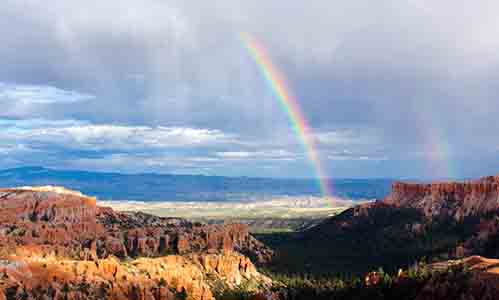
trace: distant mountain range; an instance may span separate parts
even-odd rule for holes
[[[155,173],[129,174],[94,172],[74,170],[58,170],[41,167],[22,167],[20,168],[8,169],[0,171],[0,187],[51,185],[57,185],[81,191],[86,194],[95,196],[100,199],[115,200],[159,201],[163,200],[176,201],[229,201],[262,200],[285,196],[321,196],[316,180],[310,179],[257,178],[249,177],[234,177],[191,175],[153,174]],[[384,198],[390,191],[392,180],[388,179],[335,179],[332,183],[335,196],[354,200],[377,199]]]

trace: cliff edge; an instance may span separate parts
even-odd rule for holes
[[[208,225],[177,218],[163,218],[141,213],[121,213],[106,207],[98,207],[95,198],[62,188],[49,186],[0,189],[0,299],[120,299],[155,300],[192,299],[207,300],[214,299],[214,290],[221,287],[233,287],[250,280],[264,286],[270,284],[270,279],[258,273],[250,258],[259,263],[267,262],[273,255],[272,251],[249,234],[248,227],[240,224],[226,225]]]
[[[423,212],[425,216],[450,216],[456,219],[460,219],[470,216],[475,216],[499,210],[499,176],[490,176],[475,181],[436,183],[425,184],[397,182],[393,184],[391,194],[382,201],[386,204],[398,207],[414,208]]]

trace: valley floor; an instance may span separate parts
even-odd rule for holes
[[[259,233],[301,231],[317,224],[324,219],[338,214],[356,203],[348,200],[339,200],[331,201],[316,197],[302,196],[304,197],[285,197],[262,201],[240,202],[208,202],[204,201],[194,202],[163,201],[159,202],[117,201],[100,201],[99,205],[108,206],[120,211],[139,211],[163,217],[176,217],[209,223],[243,223],[249,225],[251,232]]]

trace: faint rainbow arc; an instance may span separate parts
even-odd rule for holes
[[[328,198],[332,198],[332,188],[329,182],[329,178],[322,165],[320,157],[316,147],[315,139],[310,126],[307,120],[301,110],[298,102],[288,86],[284,76],[275,66],[266,50],[260,42],[247,33],[240,33],[240,37],[243,44],[259,67],[266,81],[271,88],[289,119],[295,133],[298,137],[315,171],[320,189],[323,196]]]

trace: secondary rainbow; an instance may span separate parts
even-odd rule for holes
[[[321,192],[324,197],[332,198],[332,190],[326,173],[322,165],[320,157],[316,148],[316,142],[310,126],[302,111],[296,98],[288,86],[285,78],[281,72],[275,66],[266,50],[260,42],[248,33],[241,33],[240,36],[242,42],[260,69],[265,79],[271,88],[289,119],[292,125],[294,131],[297,135],[307,154],[309,160],[315,170]]]

